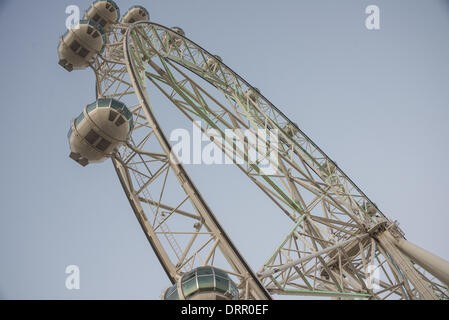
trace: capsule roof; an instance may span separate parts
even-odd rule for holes
[[[149,13],[145,7],[139,5],[135,5],[131,7],[130,7],[124,15],[125,17],[127,13],[133,9],[135,9],[135,8],[143,10],[148,17],[149,17]]]
[[[183,275],[180,281],[181,283],[181,289],[185,298],[187,299],[202,291],[215,291],[222,294],[229,293],[233,299],[238,299],[238,290],[235,284],[226,272],[210,266],[202,266],[204,267],[199,267]],[[177,288],[176,284],[167,290],[164,298],[167,300],[175,300],[179,299]]]
[[[179,27],[175,26],[176,27],[172,27],[171,30],[183,36],[185,36],[185,33],[183,29]]]
[[[102,2],[107,2],[109,3],[116,9],[117,13],[117,17],[116,22],[118,22],[120,18],[120,9],[116,3],[112,0],[96,0],[91,4],[89,8],[86,12],[92,8],[95,3]]]
[[[89,105],[88,105],[87,109],[88,111],[97,107],[110,107],[117,110],[122,112],[126,119],[131,121],[132,123],[132,114],[129,110],[124,103],[118,100],[110,98],[99,98],[94,102]]]

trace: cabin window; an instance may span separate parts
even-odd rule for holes
[[[109,117],[109,121],[114,121],[114,120],[118,114],[118,113],[112,110],[110,110]]]
[[[101,99],[97,101],[98,107],[109,107],[110,100],[108,99]]]
[[[95,143],[100,137],[95,131],[91,129],[87,135],[86,135],[85,139],[90,145],[94,145]]]
[[[81,45],[75,40],[74,40],[70,46],[71,49],[75,52],[79,49]]]
[[[196,271],[194,270],[191,271],[185,274],[182,278],[182,282],[185,282],[192,278],[196,276]]]
[[[224,278],[228,278],[227,272],[226,274],[225,272],[218,269],[214,269],[215,274],[218,276],[220,276]]]
[[[100,19],[100,16],[97,14],[96,13],[92,20],[96,21],[97,23]]]
[[[229,280],[227,279],[222,278],[217,276],[215,279],[216,283],[216,287],[218,291],[220,291],[224,292],[228,291],[229,287]]]
[[[166,296],[165,295],[165,300],[179,300],[179,297],[177,287],[175,284],[173,287],[168,290]]]
[[[75,121],[75,126],[77,126],[84,118],[84,113],[82,112],[77,118]]]
[[[231,280],[230,285],[230,289],[231,295],[232,295],[234,300],[237,299],[238,299],[239,293],[237,288],[233,282]]]
[[[82,47],[78,54],[82,57],[85,58],[89,52],[87,49],[83,48]]]
[[[129,21],[129,23],[134,23],[135,22],[134,18],[131,18]]]
[[[182,284],[182,289],[183,293],[186,298],[190,296],[195,293],[198,289],[196,279],[197,281],[196,277],[193,278],[187,281]]]
[[[92,35],[92,36],[94,39],[98,37],[99,36],[99,32],[95,31]]]
[[[97,145],[96,148],[102,151],[105,151],[111,144],[111,142],[103,138],[102,137],[100,141]]]
[[[121,116],[116,120],[115,124],[117,127],[121,125],[125,122],[125,119]]]
[[[96,103],[93,103],[89,105],[88,104],[87,109],[86,107],[88,113],[95,109],[96,107]]]
[[[109,4],[108,2],[105,7],[107,8],[105,9],[109,9],[111,6],[110,2]]]
[[[89,35],[93,32],[93,28],[89,26],[88,26],[87,30],[87,34],[89,34]]]
[[[125,118],[128,120],[132,118],[132,115],[130,111],[126,108],[124,108],[123,111]]]
[[[209,275],[213,275],[214,273],[212,268],[210,267],[201,267],[196,270],[198,276]]]
[[[112,6],[109,10],[111,13],[114,12],[115,8],[113,7]]]
[[[123,103],[120,103],[122,102],[116,100],[112,100],[111,103],[111,107],[115,109],[119,110],[123,109]]]
[[[215,287],[215,282],[213,274],[206,276],[198,276],[198,282],[200,291],[207,290],[209,290]]]
[[[106,20],[103,19],[102,18],[100,22],[99,22],[102,27],[105,27],[106,23],[107,23]]]

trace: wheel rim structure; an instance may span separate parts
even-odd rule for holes
[[[395,243],[406,239],[397,224],[390,221],[360,189],[291,121],[262,95],[216,57],[182,35],[153,22],[137,22],[132,24],[114,24],[107,33],[107,43],[104,53],[97,56],[90,66],[95,72],[97,98],[129,99],[135,123],[130,140],[112,155],[112,161],[133,210],[160,262],[172,283],[176,283],[185,273],[200,265],[213,265],[229,273],[238,286],[241,299],[270,299],[272,294],[345,298],[380,299],[448,299],[447,287],[408,258]],[[147,83],[158,89],[176,107],[197,126],[200,120],[206,123],[206,127],[200,126],[201,131],[213,141],[231,158],[235,151],[242,156],[244,163],[233,162],[243,173],[247,175],[292,223],[291,228],[256,274],[251,269],[222,228],[182,166],[170,157],[171,147],[153,114],[147,90]],[[276,163],[267,159],[276,169],[275,174],[266,174],[259,164],[248,161],[244,149],[239,149],[224,135],[227,129],[255,132],[261,130],[279,133],[279,142],[270,146],[270,151],[277,154]],[[374,287],[371,278],[375,271],[381,276]],[[164,197],[170,189],[170,204]],[[215,138],[218,134],[224,143]]]

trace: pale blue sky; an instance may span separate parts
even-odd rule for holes
[[[117,0],[123,13],[134,4],[144,5],[149,11],[151,20],[167,26],[181,25],[189,38],[208,50],[221,56],[225,63],[256,87],[314,140],[391,219],[398,220],[408,239],[449,260],[448,164],[449,146],[449,1],[437,0],[367,1],[361,0],[265,1],[157,0],[136,2]],[[49,1],[0,0],[0,63],[2,75],[0,81],[3,121],[0,127],[1,164],[0,241],[0,299],[54,298],[73,299],[126,298],[157,299],[169,282],[150,247],[131,210],[110,162],[83,168],[68,158],[69,149],[66,136],[70,121],[85,104],[94,100],[94,80],[91,71],[67,72],[57,64],[58,37],[65,32],[65,7],[71,4],[79,5],[84,12],[91,1]],[[286,231],[282,222],[274,219],[268,199],[236,168],[229,166],[186,166],[189,172],[208,203],[248,261],[257,270]],[[369,31],[364,27],[365,7],[372,4],[379,5],[381,13],[381,31]],[[76,263],[81,269],[81,289],[69,291],[65,288],[65,266]],[[168,129],[179,124],[190,129],[190,124],[174,114],[175,121],[162,124]],[[160,109],[161,116],[170,117],[169,110]],[[235,199],[223,198],[223,192]]]

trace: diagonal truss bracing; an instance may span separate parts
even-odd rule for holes
[[[129,32],[129,44],[132,60],[140,72],[142,84],[145,76],[149,83],[160,90],[175,107],[198,126],[197,119],[204,122],[206,126],[199,125],[202,132],[211,138],[224,153],[274,202],[281,212],[291,220],[293,226],[266,262],[260,269],[258,275],[267,290],[277,294],[383,299],[392,298],[411,299],[447,297],[447,289],[438,282],[425,276],[413,262],[403,256],[393,244],[394,239],[403,237],[402,231],[383,214],[376,206],[344,173],[338,166],[305,135],[302,131],[256,90],[214,56],[184,37],[162,26],[152,23],[138,23]],[[238,134],[247,131],[256,135],[259,130],[265,130],[267,137],[272,133],[278,134],[278,143],[273,144],[268,137],[264,142],[270,145],[269,153],[276,153],[275,161],[270,157],[265,158],[276,170],[268,175],[260,163],[247,160],[248,146],[238,146],[224,133],[230,129]],[[235,154],[244,162],[236,161]],[[249,149],[254,148],[248,141]],[[372,283],[375,274],[376,283]]]
[[[129,34],[127,26],[114,25],[108,33],[108,42],[104,55],[99,55],[91,65],[96,77],[96,92],[98,98],[105,97],[119,99],[125,102],[133,114],[134,125],[129,142],[118,149],[111,156],[116,171],[133,210],[148,240],[172,283],[178,281],[183,274],[199,266],[211,265],[228,273],[238,285],[241,297],[247,299],[271,299],[270,295],[224,231],[183,168],[170,157],[170,146],[152,113],[149,98],[145,90],[143,79],[142,67],[134,57],[137,53],[136,48],[127,41]]]

